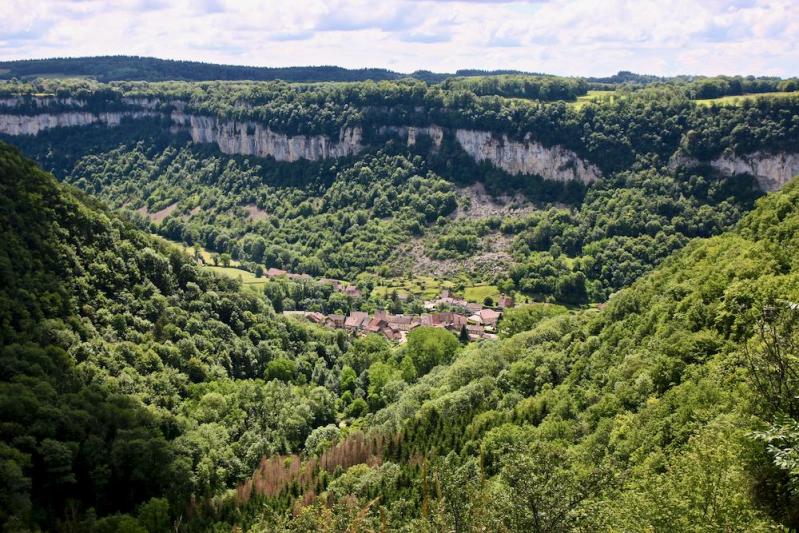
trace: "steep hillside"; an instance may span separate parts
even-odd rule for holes
[[[676,155],[680,161],[708,162],[718,157],[745,157],[755,152],[798,152],[795,117],[799,98],[765,98],[747,102],[744,106],[702,106],[692,103],[680,86],[667,86],[630,93],[607,104],[570,107],[557,103],[480,96],[456,86],[430,86],[418,81],[293,85],[280,82],[171,82],[159,83],[123,82],[108,84],[75,80],[44,80],[31,83],[9,81],[0,85],[0,133],[8,135],[35,135],[48,129],[96,124],[115,126],[123,120],[158,116],[171,131],[187,131],[194,142],[214,144],[222,153],[274,158],[278,161],[315,160],[353,155],[369,147],[380,146],[393,139],[412,146],[418,136],[431,139],[435,148],[445,142],[465,152],[474,162],[486,162],[510,175],[537,175],[549,180],[590,182],[642,162],[664,165]],[[762,188],[777,186],[793,176],[788,168],[779,175],[763,176]]]
[[[599,302],[645,273],[692,237],[714,235],[732,226],[762,191],[778,190],[799,168],[798,98],[762,99],[735,106],[698,106],[677,85],[634,90],[610,102],[571,107],[564,104],[478,96],[466,88],[482,87],[479,83],[430,85],[416,81],[298,85],[262,82],[152,83],[51,80],[2,84],[0,123],[4,136],[60,178],[104,199],[113,207],[138,212],[157,224],[138,223],[173,240],[229,255],[253,273],[259,266],[354,281],[367,296],[375,285],[397,285],[388,279],[421,272],[445,276],[448,283],[465,275],[467,284],[484,283],[529,298],[575,304]],[[499,215],[472,216],[469,188],[477,184],[505,202]],[[375,299],[360,304],[379,307],[387,304]]]
[[[262,463],[253,480],[228,505],[249,501],[231,521],[260,530],[309,530],[327,525],[334,530],[414,530],[567,531],[572,530],[653,531],[768,531],[780,523],[789,528],[799,525],[797,492],[797,433],[799,369],[796,350],[799,334],[799,183],[797,179],[780,193],[766,196],[732,233],[693,242],[640,281],[615,295],[604,310],[548,317],[532,308],[517,310],[516,319],[531,329],[501,341],[473,344],[408,387],[389,381],[374,390],[388,398],[386,408],[366,417],[373,445],[362,460],[346,438],[319,459],[324,466],[315,477],[296,477],[291,491],[274,493],[283,477],[293,478],[276,460]],[[403,351],[412,357],[419,348],[410,346]]]
[[[191,498],[201,499],[235,485],[251,472],[263,455],[299,450],[314,427],[335,421],[339,357],[349,344],[342,336],[275,316],[265,296],[241,291],[239,283],[200,271],[191,259],[120,220],[81,193],[60,184],[7,145],[0,143],[0,368],[0,523],[10,530],[41,529],[119,531],[132,517],[101,518],[121,512],[135,512],[152,532],[189,517]]]
[[[498,231],[516,235],[520,264],[505,281],[525,291],[581,298],[581,269],[595,269],[600,294],[644,276],[611,297],[602,310],[533,305],[507,312],[509,338],[464,345],[443,328],[419,327],[398,347],[375,335],[355,339],[275,315],[269,298],[201,269],[194,260],[121,219],[78,190],[57,182],[6,144],[0,144],[0,469],[0,520],[7,529],[103,531],[228,530],[237,526],[255,530],[489,530],[493,531],[638,530],[768,530],[780,524],[797,528],[797,344],[799,340],[799,181],[763,198],[731,233],[691,242],[648,274],[642,274],[691,237],[712,235],[733,224],[752,197],[752,178],[676,173],[642,165],[594,183],[578,210],[554,209],[498,222],[446,218],[463,212],[456,187],[445,158],[390,146],[350,160],[277,164],[227,156],[159,134],[158,123],[137,121],[111,130],[90,127],[77,144],[61,131],[33,139],[65,148],[96,140],[98,144],[53,155],[70,165],[69,180],[83,189],[152,213],[179,203],[158,227],[191,241],[241,235],[240,254],[271,253],[295,266],[313,249],[315,269],[336,261],[368,261],[403,238],[437,228],[436,253],[465,253],[459,245]],[[733,142],[788,146],[795,139],[776,131]],[[269,217],[243,223],[224,218],[253,202]],[[743,119],[771,125],[786,118],[770,104]],[[629,250],[651,253],[637,269]],[[309,294],[299,285],[286,298],[299,302]],[[29,145],[47,161],[47,145]],[[242,209],[241,220],[261,211]]]

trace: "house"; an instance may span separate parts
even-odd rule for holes
[[[512,308],[514,305],[514,298],[509,295],[501,294],[498,300],[497,307],[503,309]]]
[[[468,312],[472,314],[478,313],[482,308],[482,305],[481,305],[477,303],[468,303],[465,307]]]
[[[467,317],[459,314],[453,313],[451,325],[447,328],[454,332],[459,333],[462,327],[466,326],[468,322]]]
[[[454,313],[450,312],[441,312],[429,315],[429,325],[435,327],[445,327],[451,323]]]
[[[325,321],[325,325],[329,327],[336,328],[345,328],[345,319],[344,315],[330,314],[332,315],[328,315]]]
[[[306,318],[313,323],[318,324],[323,324],[326,319],[325,315],[318,312],[309,312],[305,314]]]
[[[356,311],[352,311],[349,316],[345,320],[344,327],[349,331],[353,332],[358,331],[362,329],[368,324],[370,320],[370,316],[366,312]]]
[[[286,276],[288,273],[287,271],[279,269],[272,267],[270,267],[266,272],[266,276],[271,278],[274,277]]]
[[[492,309],[482,309],[478,314],[482,320],[482,324],[486,326],[495,327],[498,321],[501,316],[501,312],[496,311]]]
[[[389,340],[394,341],[402,341],[405,337],[405,332],[394,330],[390,328],[386,327],[381,331],[385,337]]]
[[[484,335],[484,331],[482,327],[478,325],[467,325],[466,327],[469,339],[473,341],[481,339]]]
[[[468,320],[468,323],[482,326],[483,322],[482,318],[478,312],[468,317],[467,322]]]
[[[383,317],[376,316],[370,320],[364,328],[364,331],[371,333],[380,333],[382,329],[386,326],[386,322]]]
[[[404,315],[389,315],[384,318],[390,328],[402,331],[409,331],[412,327],[413,317]]]

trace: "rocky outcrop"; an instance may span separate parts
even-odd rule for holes
[[[106,112],[96,113],[81,111],[70,111],[57,113],[41,113],[34,115],[0,114],[0,133],[11,135],[36,135],[40,132],[49,129],[61,127],[83,126],[94,124],[103,124],[111,126],[119,125],[124,117],[134,119],[155,116],[159,113],[143,111]]]
[[[99,113],[78,110],[30,115],[0,114],[0,133],[12,135],[34,135],[49,128],[87,125],[99,123],[115,126],[125,117],[136,118],[161,116],[171,118],[173,132],[187,131],[194,143],[214,143],[223,153],[273,158],[278,161],[294,162],[303,159],[312,161],[354,155],[363,150],[363,130],[359,127],[342,128],[337,138],[321,135],[289,135],[271,130],[268,126],[252,121],[227,119],[185,112],[185,103],[143,98],[125,98],[122,103],[136,109]],[[534,174],[550,180],[565,181],[578,180],[588,184],[602,176],[596,167],[581,160],[574,152],[559,146],[547,147],[533,140],[530,135],[520,141],[486,131],[459,129],[454,131],[454,137],[464,150],[478,162],[486,161],[512,174]],[[398,136],[410,146],[415,145],[421,136],[429,137],[436,148],[441,146],[447,130],[436,125],[424,126],[383,126],[378,129],[378,134]]]
[[[773,192],[779,190],[795,176],[799,175],[799,153],[788,153],[784,152],[770,153],[757,151],[746,155],[733,155],[725,154],[704,164],[708,164],[720,172],[727,175],[748,174],[755,178],[761,190],[768,192]],[[670,168],[674,169],[682,167],[687,168],[695,167],[704,163],[677,153],[670,162]]]
[[[498,135],[487,131],[460,129],[454,131],[456,140],[464,150],[478,162],[487,161],[511,174],[532,174],[539,175],[549,180],[562,181],[578,180],[588,184],[602,176],[598,168],[583,161],[573,152],[560,146],[546,147],[532,139],[529,133],[523,141],[510,140],[507,135]],[[383,126],[378,129],[379,135],[394,135],[406,141],[408,146],[414,146],[419,136],[428,136],[436,148],[440,148],[444,137],[444,129],[435,125],[425,127],[411,126]]]
[[[290,135],[274,132],[270,128],[254,122],[222,120],[215,117],[191,115],[175,111],[171,116],[174,124],[181,129],[186,129],[195,143],[215,143],[223,153],[229,154],[252,155],[262,157],[272,157],[277,160],[293,162],[300,159],[315,160],[348,156],[358,153],[362,148],[362,130],[358,127],[342,129],[336,141],[324,135]]]
[[[511,174],[535,174],[550,180],[561,181],[579,180],[585,183],[589,183],[601,177],[600,169],[580,159],[574,152],[560,146],[546,147],[532,139],[529,133],[523,141],[510,140],[507,135],[498,135],[485,131],[458,129],[454,135],[462,148],[478,162],[487,161]]]
[[[405,140],[408,146],[414,146],[419,136],[426,136],[430,138],[436,148],[440,148],[443,140],[444,134],[443,128],[435,125],[425,127],[413,126],[382,126],[378,128],[378,134],[383,135],[393,135]]]
[[[121,99],[124,104],[135,107],[148,110],[157,110],[165,105],[169,105],[180,111],[184,111],[186,106],[186,102],[179,100],[174,100],[164,101],[158,98],[138,97],[125,97]]]
[[[799,153],[779,153],[771,154],[760,152],[756,152],[745,156],[721,157],[711,162],[711,165],[726,174],[740,174],[745,173],[754,176],[763,191],[770,192],[779,190],[793,178],[799,174]]]
[[[86,106],[86,101],[70,97],[61,98],[53,96],[37,97],[31,97],[13,96],[0,98],[0,107],[13,108],[25,105],[32,105],[40,109],[45,109],[57,105],[64,107],[81,108]]]

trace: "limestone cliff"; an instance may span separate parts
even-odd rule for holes
[[[573,152],[561,146],[547,147],[531,139],[529,132],[523,141],[510,140],[507,135],[498,135],[485,131],[458,129],[455,133],[455,137],[464,150],[478,162],[487,161],[511,174],[536,174],[550,180],[561,181],[578,180],[588,184],[602,176],[599,169],[593,165],[582,160]]]
[[[532,139],[530,134],[522,141],[510,140],[507,135],[498,135],[487,131],[459,129],[454,131],[456,142],[477,162],[487,161],[511,174],[537,174],[549,180],[562,181],[578,180],[588,184],[600,177],[601,173],[597,167],[583,161],[573,152],[560,146],[546,147]],[[382,135],[394,135],[405,140],[408,146],[415,145],[418,137],[423,135],[431,138],[435,147],[440,148],[444,137],[444,129],[435,125],[425,127],[411,126],[381,126],[377,132]]]
[[[759,152],[743,155],[735,155],[725,154],[706,163],[721,172],[728,175],[741,174],[749,174],[755,178],[761,190],[768,192],[777,191],[795,176],[799,175],[799,153],[793,153],[779,152],[775,153]],[[672,169],[683,167],[689,168],[702,164],[698,160],[678,154],[672,158],[670,165]]]
[[[0,133],[11,135],[35,135],[44,130],[60,127],[84,126],[98,123],[113,126],[119,125],[123,118],[141,118],[159,115],[155,112],[144,111],[103,112],[97,113],[82,111],[70,111],[57,113],[41,113],[33,115],[6,114],[0,113]]]
[[[379,135],[393,135],[405,140],[408,146],[414,146],[419,136],[426,136],[430,138],[436,148],[440,148],[443,140],[444,134],[443,128],[435,125],[425,127],[413,126],[382,126],[378,128]]]
[[[215,117],[192,115],[175,110],[171,116],[176,127],[186,129],[195,143],[215,143],[223,153],[266,157],[270,156],[279,161],[296,161],[300,159],[315,160],[353,155],[361,150],[362,131],[359,127],[345,128],[340,131],[338,139],[334,140],[324,135],[290,135],[274,132],[269,128],[255,122],[224,120]]]
[[[79,108],[85,107],[87,103],[83,100],[71,97],[61,98],[53,96],[37,97],[32,97],[13,96],[9,97],[4,97],[0,98],[0,107],[11,108],[15,108],[24,105],[32,105],[40,109],[44,109],[55,106]]]
[[[187,131],[195,143],[214,143],[223,153],[275,158],[279,161],[315,160],[353,155],[363,150],[363,130],[359,127],[343,128],[336,139],[323,135],[289,135],[273,131],[267,126],[252,121],[232,120],[188,113],[185,101],[142,97],[122,97],[123,111],[91,112],[85,110],[86,102],[81,99],[49,97],[0,97],[0,133],[10,135],[35,135],[47,129],[95,124],[117,125],[125,118],[163,117],[172,119],[172,131]],[[445,135],[453,135],[457,143],[477,162],[489,162],[511,174],[536,174],[550,180],[565,181],[578,180],[588,184],[602,176],[596,166],[581,159],[573,152],[561,146],[547,147],[535,141],[530,133],[521,141],[487,131],[467,129],[448,130],[434,124],[426,126],[380,126],[376,133],[398,137],[412,147],[421,136],[430,137],[435,148],[440,148]],[[725,155],[706,163],[727,174],[747,173],[754,176],[763,190],[772,191],[779,189],[799,172],[799,153],[774,153],[757,152],[747,155]],[[678,153],[671,160],[671,168],[696,166],[701,163]]]
[[[111,126],[118,125],[124,117],[136,118],[156,116],[170,117],[173,132],[187,131],[195,143],[215,143],[223,153],[272,157],[279,161],[315,160],[354,155],[363,150],[363,132],[360,127],[342,128],[337,138],[321,135],[289,135],[273,131],[269,127],[253,121],[225,119],[186,112],[186,103],[182,101],[140,97],[124,97],[121,102],[130,110],[94,113],[77,109],[58,112],[45,112],[34,114],[12,114],[14,108],[29,101],[18,98],[0,99],[0,133],[12,135],[33,135],[50,128],[86,125],[101,123]],[[523,141],[510,140],[506,135],[498,135],[485,131],[460,129],[454,131],[454,137],[464,150],[478,162],[487,161],[512,174],[537,174],[547,179],[560,181],[577,180],[588,183],[601,176],[596,167],[581,160],[573,152],[561,147],[546,147],[532,140],[530,135]],[[445,135],[445,129],[436,125],[423,126],[384,126],[379,128],[378,134],[399,136],[410,146],[415,144],[420,136],[430,137],[435,148],[440,148]],[[81,107],[86,103],[76,100],[60,100],[49,97],[33,99],[36,106],[45,111],[47,107],[56,103],[62,106]],[[2,113],[4,106],[9,113]]]

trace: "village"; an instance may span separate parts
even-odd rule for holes
[[[325,314],[317,311],[295,310],[286,310],[281,313],[287,316],[301,317],[315,324],[326,327],[343,330],[352,335],[381,334],[387,339],[401,344],[405,342],[408,332],[417,327],[424,326],[444,328],[465,341],[478,341],[484,339],[495,339],[497,335],[497,327],[504,310],[513,307],[515,303],[512,296],[501,294],[493,306],[470,302],[454,294],[448,289],[442,289],[437,298],[423,301],[424,313],[419,314],[395,314],[380,309],[371,314],[364,311],[352,310],[348,315],[340,314]],[[283,278],[295,281],[312,281],[329,286],[353,300],[358,300],[364,297],[363,291],[355,285],[344,281],[330,278],[317,278],[304,273],[299,274],[271,267],[262,272],[266,279],[276,279]],[[404,300],[407,296],[399,295],[399,300]]]
[[[331,328],[342,329],[353,335],[380,334],[390,340],[401,344],[405,342],[408,332],[417,327],[424,326],[444,328],[465,340],[476,341],[483,339],[495,339],[497,335],[497,327],[503,310],[514,305],[513,297],[502,295],[497,304],[496,309],[468,302],[451,294],[446,288],[437,299],[425,301],[424,306],[428,312],[414,315],[392,314],[385,311],[377,311],[372,315],[363,311],[351,311],[348,315],[330,314],[326,315],[318,312],[306,311],[284,311],[285,315],[301,316],[313,323]],[[349,286],[341,290],[353,289]]]

